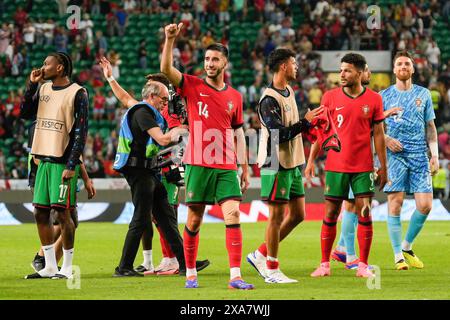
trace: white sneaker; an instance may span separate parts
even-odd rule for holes
[[[278,270],[274,271],[267,272],[267,278],[265,278],[265,282],[268,283],[284,283],[282,284],[291,283],[295,283],[299,282],[297,280],[288,278],[288,277],[281,272],[281,270],[277,269]]]
[[[267,278],[266,261],[265,257],[258,253],[258,252],[255,251],[250,253],[247,256],[247,260],[249,264],[253,266],[260,276],[264,278],[264,279]]]
[[[155,272],[158,273],[162,273],[174,270],[178,270],[179,269],[179,265],[177,260],[175,259],[163,258],[158,266],[158,267],[155,268]]]

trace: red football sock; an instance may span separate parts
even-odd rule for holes
[[[199,239],[199,232],[193,232],[189,230],[185,227],[183,235],[184,254],[186,262],[186,267],[190,269],[195,269],[196,267],[196,260],[198,251]]]
[[[174,253],[173,253],[169,244],[165,238],[163,233],[159,226],[157,226],[157,229],[159,233],[160,238],[160,242],[162,250],[162,254],[164,258],[171,258],[175,257]]]
[[[360,252],[360,261],[368,265],[368,259],[370,251],[373,235],[373,228],[371,216],[366,217],[358,216],[358,222],[357,235]]]
[[[258,249],[259,252],[265,257],[267,257],[267,248],[266,243],[262,243]]]
[[[236,268],[234,267],[240,268],[241,264],[242,252],[242,234],[241,229],[239,224],[234,225],[226,225],[226,247],[228,252],[230,268]]]
[[[330,260],[330,256],[332,249],[333,244],[336,236],[336,229],[337,217],[335,218],[331,218],[325,217],[323,221],[323,222],[321,230],[321,241],[322,259],[321,261],[322,263],[331,261]]]

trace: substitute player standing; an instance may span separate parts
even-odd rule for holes
[[[165,40],[161,63],[161,71],[166,74],[172,83],[181,89],[181,94],[186,98],[189,128],[190,133],[184,160],[186,164],[185,180],[186,184],[186,203],[188,207],[188,217],[184,232],[184,250],[187,268],[186,277],[186,288],[197,288],[198,284],[195,264],[199,241],[199,232],[203,217],[206,204],[213,204],[216,200],[221,207],[226,227],[226,245],[229,257],[230,271],[229,288],[240,289],[253,289],[253,285],[245,282],[241,277],[240,269],[242,254],[242,235],[239,216],[239,204],[242,198],[242,193],[248,188],[248,166],[246,160],[245,139],[242,127],[243,123],[243,107],[240,93],[224,83],[224,72],[228,62],[228,49],[219,43],[213,44],[206,48],[204,59],[204,68],[207,75],[205,79],[183,74],[174,67],[172,53],[174,42],[184,24],[171,24],[165,27]],[[234,133],[240,146],[238,156],[242,166],[241,187],[237,171],[236,154],[234,144]]]
[[[358,215],[358,225],[357,234],[360,251],[360,258],[356,275],[360,277],[373,277],[372,273],[368,267],[368,260],[373,234],[372,220],[370,214],[372,197],[375,189],[373,156],[371,145],[371,133],[373,128],[375,149],[380,161],[380,167],[377,173],[380,181],[380,190],[386,182],[386,154],[384,138],[382,101],[380,95],[361,84],[361,79],[366,63],[365,59],[361,54],[349,53],[342,58],[340,74],[342,86],[329,91],[324,94],[321,104],[330,110],[331,116],[335,122],[342,148],[340,153],[330,150],[328,154],[325,169],[326,173],[325,202],[326,213],[323,222],[321,233],[322,260],[320,266],[311,274],[312,278],[331,275],[329,261],[332,248],[336,235],[336,223],[340,212],[343,199],[347,198],[350,186],[353,191],[355,198],[356,211]],[[319,146],[316,142],[311,149],[312,157],[313,161],[319,150]],[[310,175],[307,168],[305,174]]]
[[[395,258],[396,270],[404,270],[410,267],[423,268],[423,262],[412,252],[412,244],[421,230],[432,207],[432,183],[431,176],[439,170],[437,132],[433,119],[435,118],[430,91],[425,88],[412,83],[412,76],[414,72],[413,59],[405,50],[396,54],[394,58],[394,73],[396,77],[396,84],[381,92],[384,109],[388,110],[400,106],[403,110],[396,116],[387,120],[386,144],[388,148],[388,159],[389,163],[388,176],[388,182],[384,189],[388,196],[388,230]],[[413,193],[417,207],[411,218],[405,239],[401,241],[402,237],[400,215],[405,193]],[[427,142],[431,153],[431,159],[427,155]]]
[[[258,115],[264,127],[259,146],[258,164],[263,167],[261,174],[261,198],[269,203],[269,220],[266,228],[265,241],[258,249],[247,255],[247,260],[268,283],[294,283],[298,280],[288,278],[279,268],[278,255],[279,244],[298,224],[304,220],[305,212],[305,206],[304,189],[301,171],[305,161],[301,131],[307,131],[310,127],[310,121],[322,112],[322,107],[306,113],[305,119],[300,120],[299,113],[293,89],[289,85],[289,81],[295,80],[298,68],[294,51],[282,47],[271,52],[268,59],[269,68],[274,74],[272,82],[262,95],[258,108]],[[271,142],[277,142],[276,153],[271,155],[279,166],[272,168],[272,161],[265,166],[266,158],[272,148]],[[278,141],[273,141],[272,134],[278,134]],[[288,214],[284,214],[289,207]]]
[[[86,140],[89,102],[86,90],[70,80],[73,68],[70,57],[66,53],[58,52],[47,56],[41,69],[33,70],[30,75],[30,79],[21,109],[21,117],[26,118],[32,118],[36,116],[37,121],[33,139],[31,154],[40,160],[36,176],[33,204],[35,208],[34,213],[45,258],[45,268],[34,274],[28,275],[27,279],[47,278],[66,279],[72,277],[72,264],[74,249],[75,226],[70,214],[72,209],[76,207],[76,197],[77,181],[80,170],[80,160]],[[57,214],[57,219],[60,224],[63,244],[63,267],[58,272],[54,246],[55,239],[51,219],[51,210],[55,210]],[[43,84],[38,88],[38,84],[41,79],[52,81]]]

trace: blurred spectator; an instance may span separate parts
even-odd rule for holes
[[[58,4],[58,12],[60,17],[62,17],[66,15],[67,13],[67,7],[69,0],[56,0]]]
[[[0,178],[3,177],[5,177],[6,173],[6,158],[4,154],[2,149],[0,149]],[[0,131],[1,131],[2,130],[1,123],[0,126]],[[0,136],[0,137],[2,136],[0,132]]]
[[[27,22],[24,27],[23,31],[23,35],[24,41],[27,46],[28,50],[31,50],[35,42],[35,39],[36,29],[31,22]]]
[[[18,76],[23,73],[22,72],[24,65],[24,59],[22,55],[19,51],[17,47],[14,47],[14,52],[11,65],[11,75],[14,76]],[[18,97],[19,99],[20,102],[20,97]]]
[[[2,26],[0,30],[0,54],[4,53],[9,45],[10,43],[11,32],[9,28],[7,23],[2,23]]]
[[[108,45],[106,37],[104,37],[103,33],[101,30],[97,30],[96,33],[96,38],[95,45],[97,49],[98,50],[102,49],[105,52],[109,51],[108,50]]]
[[[105,111],[105,104],[106,100],[98,88],[95,91],[94,101],[93,114],[93,119],[98,121],[102,119],[104,115]],[[95,149],[94,152],[95,154]]]
[[[83,18],[80,22],[79,27],[80,30],[82,30],[86,31],[87,41],[89,44],[93,44],[94,40],[93,33],[94,24],[90,17],[88,13],[83,14]]]
[[[116,13],[117,25],[118,35],[119,37],[123,37],[126,31],[126,29],[128,21],[128,15],[123,8],[119,8]]]
[[[425,55],[427,56],[428,60],[431,65],[433,69],[433,70],[437,70],[439,66],[441,52],[437,45],[435,41],[431,40],[431,41],[428,45],[427,50],[426,48]]]
[[[49,46],[53,44],[54,38],[55,23],[54,22],[52,19],[48,19],[42,26],[45,42],[45,44]]]
[[[62,27],[56,27],[55,35],[54,39],[56,50],[56,51],[60,52],[64,52],[67,53],[68,39],[65,29]]]
[[[136,1],[132,0],[123,0],[123,2],[124,10],[129,14],[133,13],[136,9],[137,6]]]
[[[22,30],[24,26],[28,16],[27,12],[22,8],[24,7],[19,6],[18,8],[17,6],[16,14],[15,12],[14,18],[16,26],[18,26],[20,30]]]
[[[103,148],[103,141],[101,136],[100,133],[97,132],[94,138],[93,146],[93,150],[94,154],[97,154],[98,152],[102,152]]]
[[[115,113],[118,103],[118,101],[112,91],[108,91],[108,95],[106,98],[105,104],[106,110],[106,118],[111,121],[113,121],[115,117]]]
[[[138,55],[139,67],[142,69],[147,69],[147,57],[146,42],[143,38],[140,43],[140,45],[138,49]]]
[[[12,178],[17,179],[26,179],[28,176],[28,169],[27,162],[22,160],[21,161],[17,160],[19,161],[16,161],[13,168],[11,172],[12,176]]]
[[[215,43],[214,37],[213,37],[211,29],[210,31],[209,29],[203,37],[201,41],[203,49],[205,49],[210,45],[214,43]]]
[[[108,60],[110,61],[112,68],[112,73],[115,78],[118,79],[120,78],[120,69],[119,67],[122,62],[122,61],[119,54],[113,50],[109,53]]]
[[[117,136],[117,132],[113,130],[108,138],[106,142],[106,159],[110,160],[114,160],[116,151],[117,149],[118,141]]]
[[[313,109],[319,107],[323,95],[322,90],[320,90],[316,82],[309,91],[308,93],[309,101],[309,105],[311,109]]]

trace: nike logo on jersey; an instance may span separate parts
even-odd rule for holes
[[[203,97],[209,97],[209,95],[201,93],[200,92],[200,96]]]
[[[337,107],[336,110],[340,110],[344,108],[345,107]]]

